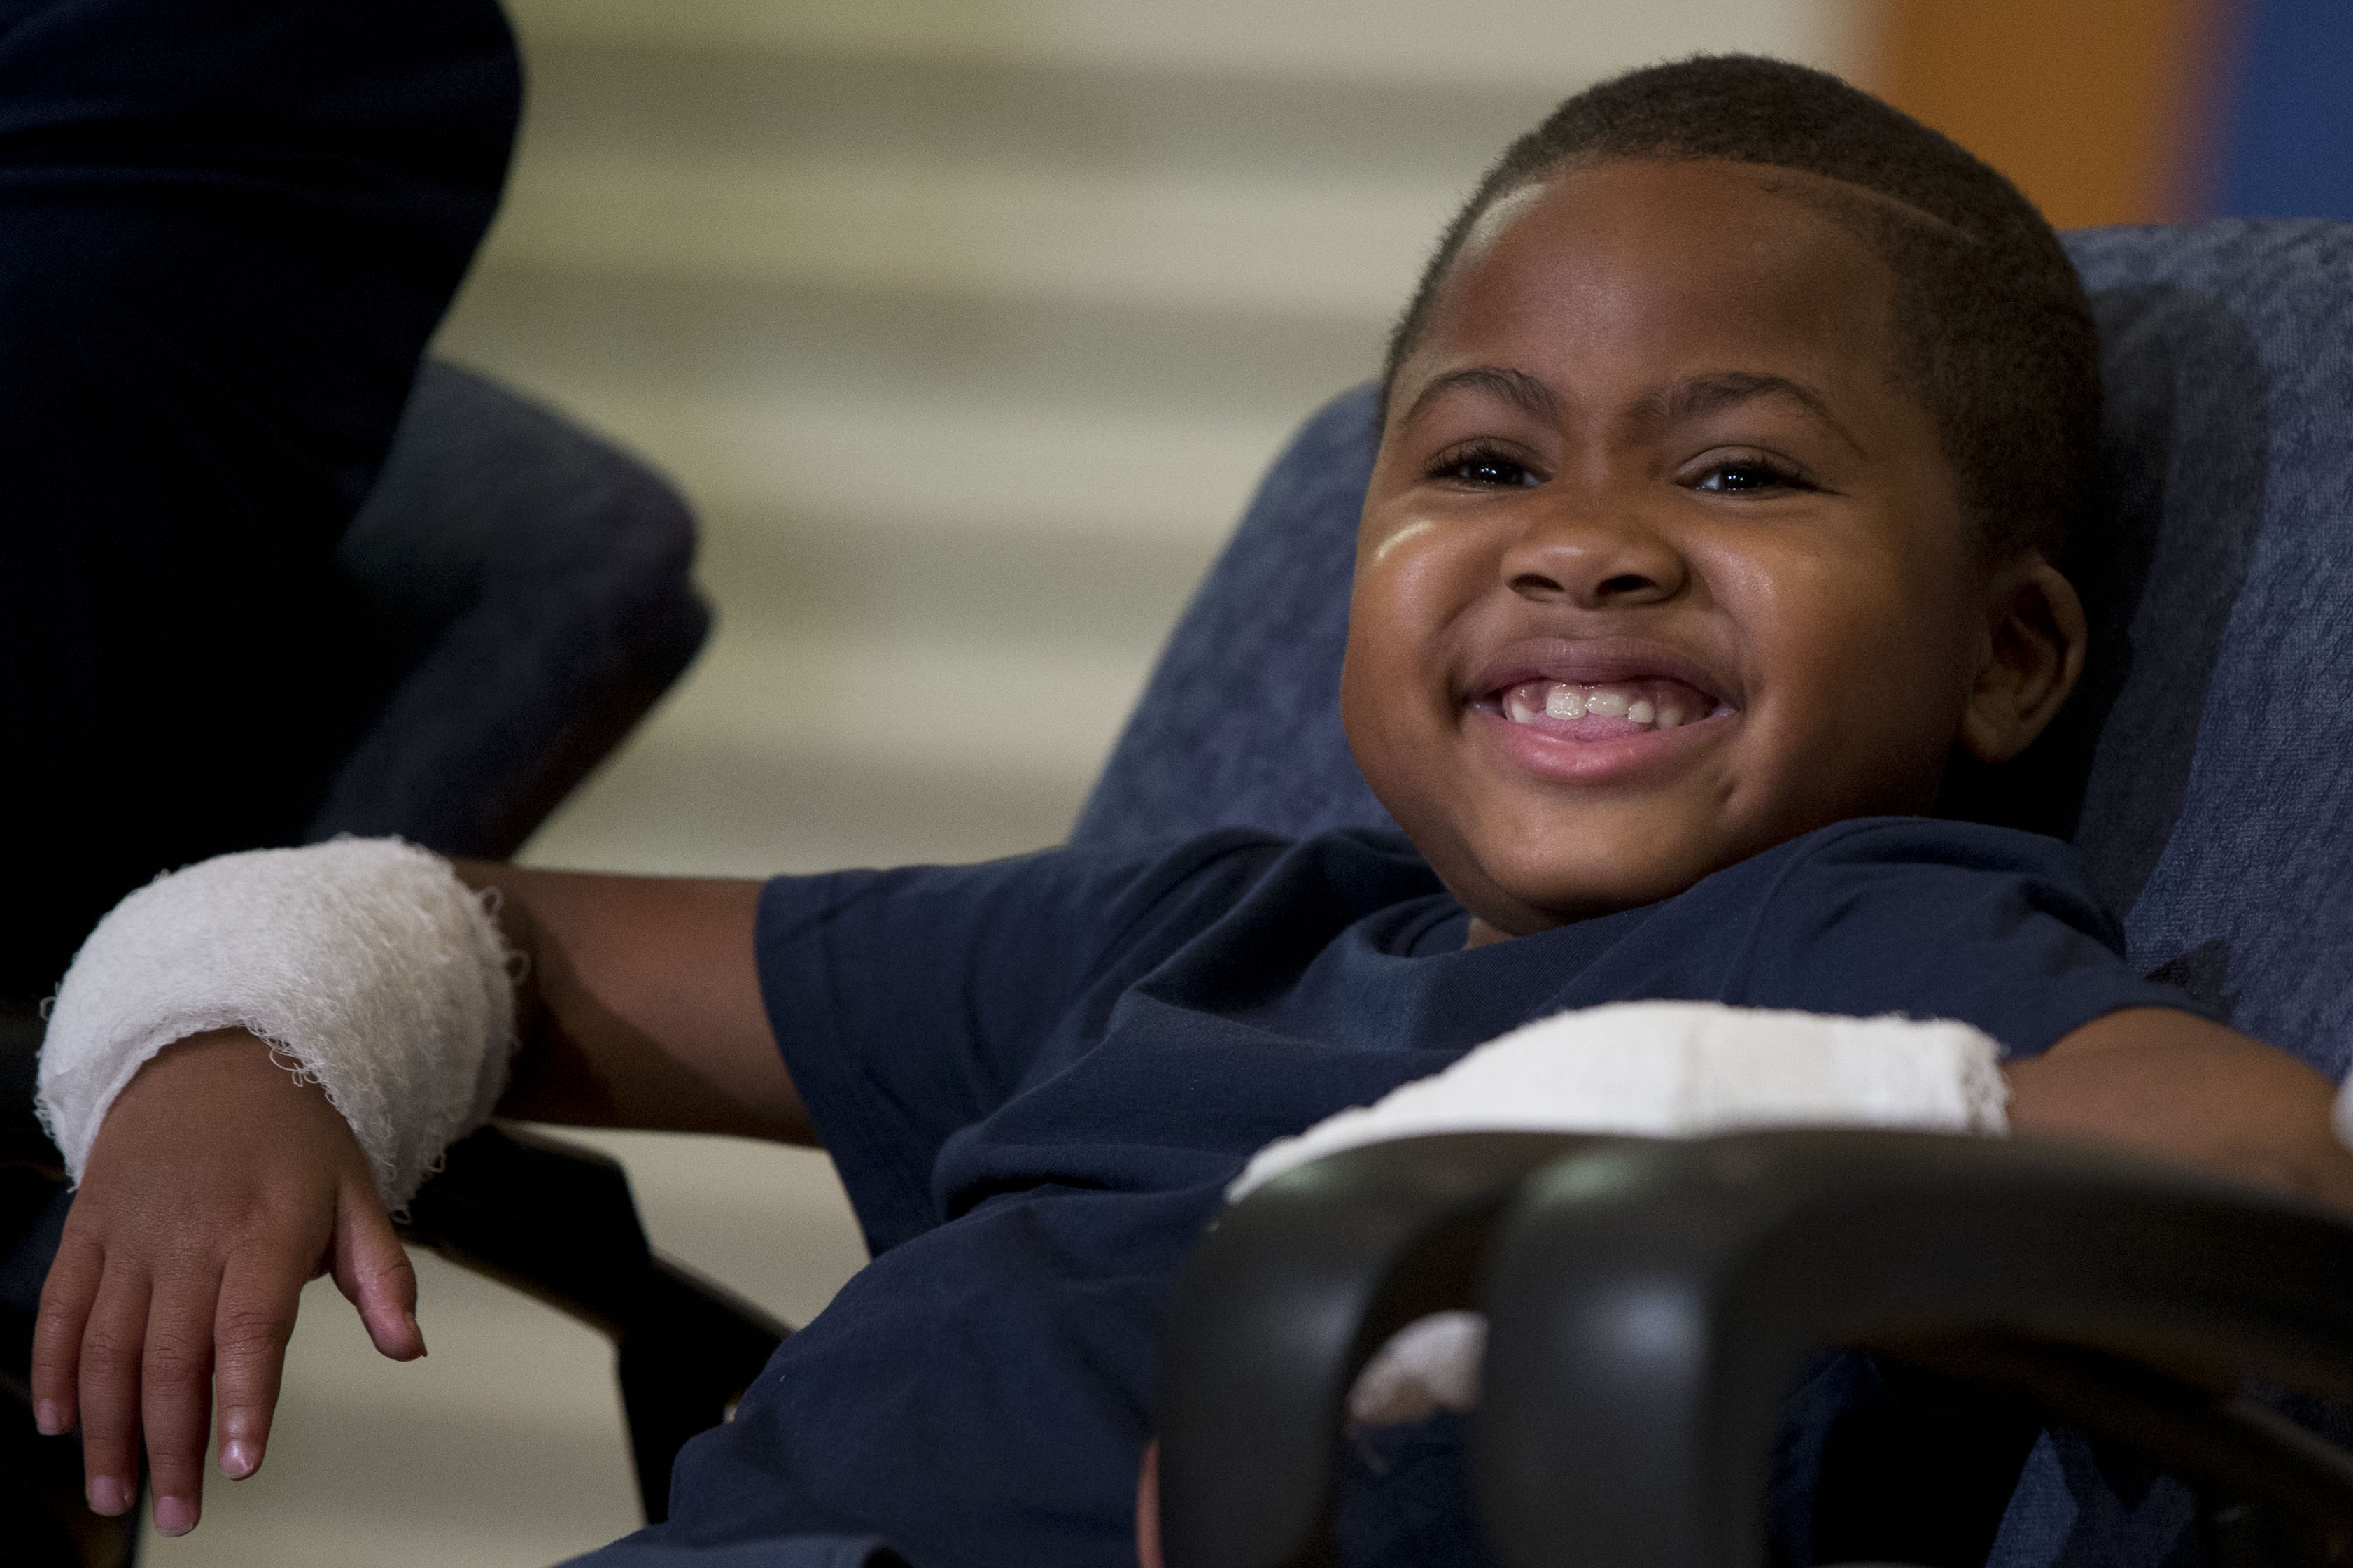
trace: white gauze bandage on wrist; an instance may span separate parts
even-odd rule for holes
[[[142,1066],[170,1043],[206,1031],[242,1026],[269,1043],[273,1056],[304,1080],[318,1082],[367,1153],[382,1199],[395,1209],[411,1198],[450,1142],[486,1122],[505,1084],[514,1039],[512,962],[489,909],[440,857],[398,840],[343,838],[316,846],[224,855],[161,878],[127,898],[101,921],[76,955],[51,1009],[39,1067],[37,1110],[77,1183],[105,1112]]]

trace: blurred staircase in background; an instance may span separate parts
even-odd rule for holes
[[[719,876],[990,857],[1060,838],[1171,623],[1287,433],[1325,397],[1375,372],[1386,331],[1437,233],[1485,163],[1558,98],[1608,69],[1704,47],[1754,47],[1839,64],[1841,0],[1692,0],[1671,17],[1590,0],[518,0],[531,92],[509,201],[437,350],[580,416],[665,468],[699,508],[717,635],[677,692],[524,851],[537,864]],[[595,1335],[427,1258],[419,1261],[431,1360],[404,1368],[376,1361],[332,1286],[312,1287],[268,1468],[237,1487],[215,1479],[196,1533],[145,1545],[153,1568],[545,1564],[637,1523],[607,1356]],[[863,1258],[823,1156],[724,1142],[619,1134],[591,1139],[628,1162],[656,1244],[801,1322]]]

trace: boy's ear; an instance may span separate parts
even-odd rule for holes
[[[1959,741],[1971,755],[1985,763],[2005,763],[2026,749],[2057,713],[2081,676],[2088,640],[2087,621],[2080,598],[2069,582],[2037,552],[2028,552],[1994,572],[1987,600],[1989,643],[1965,712]]]

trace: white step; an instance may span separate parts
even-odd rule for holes
[[[1682,0],[1672,6],[1631,6],[1620,0],[1477,0],[1477,4],[1435,5],[1427,0],[1187,0],[1181,5],[1124,0],[695,0],[664,5],[639,0],[512,0],[511,10],[525,37],[554,43],[801,55],[879,56],[1184,71],[1207,75],[1442,84],[1463,88],[1530,85],[1564,94],[1616,69],[1698,51],[1763,50],[1840,69],[1868,60],[1854,26],[1859,6],[1841,0]]]
[[[1467,192],[1465,184],[1368,178],[1250,178],[1182,171],[1085,174],[940,159],[856,162],[767,157],[681,165],[653,157],[578,155],[551,150],[512,190],[485,261],[580,273],[996,297],[1087,305],[1144,306],[1384,320],[1398,310],[1440,227]]]
[[[999,404],[930,396],[918,387],[892,402],[835,396],[816,385],[756,395],[665,395],[619,384],[524,384],[654,461],[702,509],[850,526],[861,521],[917,523],[950,535],[1008,532],[1064,537],[1191,542],[1206,549],[1229,533],[1260,478],[1308,406],[1272,418],[1251,409],[1226,417],[1206,410],[1074,409],[1017,400]]]
[[[754,629],[716,641],[703,660],[628,746],[536,834],[522,857],[533,864],[575,868],[746,877],[847,866],[968,861],[1041,847],[1060,840],[1132,704],[1157,646],[1055,640],[1049,633],[1018,642],[773,635]]]

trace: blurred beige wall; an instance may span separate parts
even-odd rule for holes
[[[1000,855],[1060,838],[1176,612],[1286,434],[1321,401],[1367,375],[1429,246],[1486,162],[1561,96],[1617,68],[1700,49],[1755,48],[1844,68],[1867,57],[1844,0],[519,0],[532,92],[508,204],[438,350],[571,411],[666,468],[698,507],[718,634],[670,700],[527,848],[538,863],[725,875]],[[146,1543],[151,1567],[525,1568],[600,1543],[637,1522],[607,1351],[593,1333],[429,1258],[419,1260],[430,1360],[403,1368],[375,1360],[332,1287],[312,1288],[268,1468],[246,1484],[214,1483],[196,1534]],[[861,1257],[822,1155],[733,1142],[628,1134],[594,1139],[628,1161],[656,1243],[796,1321],[807,1321]]]

